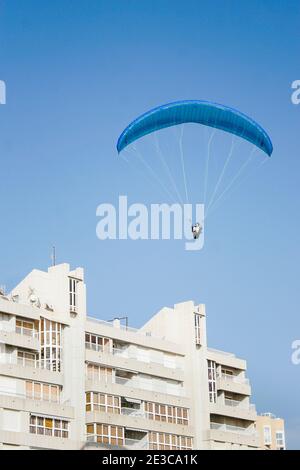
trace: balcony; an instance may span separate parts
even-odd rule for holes
[[[250,421],[256,421],[256,412],[255,405],[249,404],[248,399],[237,400],[235,399],[218,397],[216,403],[209,403],[209,410],[211,414],[230,417],[238,419],[242,419]]]
[[[249,411],[256,412],[256,408],[254,404],[247,404],[242,401],[231,399],[225,398],[224,402],[225,404],[225,406],[233,407]]]
[[[74,419],[74,410],[69,399],[65,400],[62,396],[56,398],[37,396],[29,396],[25,393],[19,393],[11,389],[6,390],[2,388],[0,391],[0,408],[9,409],[18,411],[21,410],[25,412],[45,415],[60,416],[71,419]]]
[[[70,404],[70,400],[63,400],[60,396],[56,399],[52,399],[51,397],[45,398],[47,397],[37,396],[32,397],[24,393],[18,393],[14,391],[8,389],[6,390],[2,388],[0,388],[0,397],[2,396],[13,397],[40,402],[50,403],[69,406]]]
[[[140,335],[153,338],[161,339],[165,339],[164,337],[155,335],[151,332],[145,331],[120,324],[117,329],[123,330],[134,333]],[[116,328],[113,322],[109,322],[92,317],[87,316],[87,320],[104,326],[112,328]]]
[[[253,424],[248,422],[248,426],[244,427],[232,424],[228,424],[224,421],[219,423],[214,417],[211,417],[210,430],[208,438],[214,441],[218,441],[241,445],[250,447],[255,448],[259,447],[259,437],[255,429]]]
[[[16,327],[16,330],[12,330],[8,331],[4,330],[0,330],[0,342],[16,347],[19,347],[24,349],[39,350],[39,344],[38,337],[33,330],[23,329],[18,330]]]
[[[149,447],[148,438],[140,439],[133,439],[124,437],[123,444],[119,446],[101,442],[99,440],[99,436],[92,434],[86,435],[86,443],[85,448],[90,449],[95,446],[96,447],[108,449],[114,449],[119,448],[117,449],[139,450],[147,450]]]
[[[127,416],[133,417],[134,418],[138,417],[139,418],[147,418],[146,413],[142,410],[137,408],[123,407],[121,409],[121,414]]]
[[[185,396],[185,392],[183,388],[179,388],[178,386],[172,386],[171,384],[167,384],[163,382],[160,384],[153,381],[144,380],[134,376],[130,378],[121,377],[116,375],[114,383],[128,387],[155,392],[173,395],[176,396]]]
[[[227,381],[231,381],[238,384],[249,385],[249,379],[235,375],[226,374],[222,374],[217,378],[223,379]]]
[[[19,357],[17,358],[10,355],[6,362],[1,363],[1,374],[11,377],[23,379],[33,380],[52,384],[63,385],[63,376],[60,369],[59,371],[56,367],[56,364],[54,364],[49,360],[40,360],[32,358],[24,357]]]
[[[249,381],[247,378],[237,375],[223,374],[217,375],[217,389],[249,396],[251,394],[251,390]]]
[[[183,370],[183,365],[179,363],[179,362],[175,360],[173,361],[167,358],[160,359],[140,351],[132,350],[128,348],[119,349],[121,348],[115,348],[109,349],[108,347],[103,349],[103,347],[96,344],[86,343],[85,344],[86,349],[92,350],[100,353],[109,354],[127,359],[132,359],[146,363],[151,364],[157,364],[167,368],[178,370]]]
[[[148,449],[148,442],[147,438],[145,439],[140,439],[142,440],[135,439],[125,438],[125,448],[129,449],[130,450],[144,450]]]
[[[257,437],[258,434],[254,428],[247,428],[231,425],[213,422],[210,423],[210,428],[213,430],[223,431],[224,432],[237,433],[244,436],[248,436]]]
[[[49,359],[41,359],[43,360],[34,359],[23,357],[18,357],[17,360],[17,365],[24,367],[29,367],[37,369],[45,369],[49,371],[57,372],[61,372],[60,364],[57,368],[56,366],[56,361],[52,361]],[[12,360],[11,363],[13,363]]]
[[[21,326],[16,326],[15,332],[18,334],[31,337],[34,338],[39,338],[39,334],[37,330]]]

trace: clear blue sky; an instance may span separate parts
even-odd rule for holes
[[[0,279],[9,289],[33,268],[46,269],[50,262],[50,246],[56,243],[58,260],[86,268],[89,313],[106,320],[117,314],[129,314],[131,324],[138,326],[163,306],[190,299],[207,304],[209,345],[234,352],[247,360],[256,404],[259,411],[269,411],[286,418],[289,447],[300,448],[300,415],[299,410],[300,368],[291,364],[291,342],[300,338],[299,303],[299,240],[300,182],[299,135],[300,107],[292,106],[290,98],[291,81],[300,79],[299,61],[300,39],[300,1],[267,0],[237,1],[168,1],[32,0],[1,0],[0,5],[0,78],[7,83],[7,105],[0,106],[1,202],[1,232]],[[187,253],[178,242],[112,242],[100,242],[95,236],[97,204],[116,200],[119,194],[128,194],[132,202],[143,201],[163,202],[164,196],[159,189],[128,169],[116,156],[115,145],[119,133],[137,115],[158,104],[179,99],[207,99],[230,105],[252,116],[265,126],[272,137],[275,150],[272,159],[233,193],[211,219],[206,231],[205,248],[197,253]],[[202,157],[194,135],[191,167]]]

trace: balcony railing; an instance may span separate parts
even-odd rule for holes
[[[135,328],[120,324],[119,327],[114,327],[116,326],[112,323],[114,322],[109,322],[95,318],[96,317],[89,317],[88,315],[87,320],[96,323],[101,324],[108,327],[129,331],[135,333],[139,335],[152,337],[160,339],[164,339],[164,337],[156,335],[151,332],[149,332]]]
[[[85,345],[86,349],[95,350],[93,351],[101,352],[105,354],[111,354],[117,356],[123,357],[127,359],[134,359],[142,362],[158,364],[168,368],[182,370],[183,368],[182,364],[179,364],[177,360],[172,361],[172,360],[166,358],[160,359],[151,357],[147,354],[139,351],[134,351],[127,348],[119,349],[121,348],[115,348],[109,349],[109,347],[104,347],[104,349],[102,345],[92,344],[86,341]]]
[[[215,353],[220,354],[224,356],[233,357],[234,357],[236,356],[232,353],[223,351],[213,348],[208,348],[208,351]]]
[[[148,447],[148,443],[147,439],[136,440],[134,439],[125,438],[125,447],[129,449],[135,449],[140,450],[149,448]]]
[[[38,330],[32,329],[25,327],[16,326],[15,332],[18,334],[28,336],[35,338],[38,338],[39,336]]]
[[[256,429],[252,428],[245,428],[237,426],[226,424],[211,422],[210,425],[211,429],[227,432],[231,432],[238,433],[244,435],[248,435],[253,436],[257,435]]]
[[[240,408],[244,410],[252,411],[256,411],[255,405],[251,404],[253,403],[247,404],[249,403],[244,403],[244,401],[234,400],[230,398],[225,398],[225,400],[224,401],[226,406],[231,406],[236,408]]]
[[[18,393],[14,391],[7,389],[0,388],[0,396],[4,395],[5,396],[15,397],[30,400],[42,402],[58,404],[63,405],[68,405],[70,404],[70,400],[65,400],[60,397],[56,399],[52,398],[53,397],[37,396],[29,396],[25,393]]]
[[[132,417],[137,417],[146,418],[146,413],[142,410],[141,409],[137,409],[126,407],[122,407],[121,410],[121,414],[124,415]]]
[[[99,436],[92,434],[88,434],[86,437],[86,442],[90,444],[93,443],[97,443],[101,446],[109,448],[117,447],[121,448],[124,447],[130,449],[134,449],[138,450],[147,449],[148,447],[148,440],[146,439],[137,440],[133,439],[125,438],[123,442],[123,444],[115,446],[111,444],[107,444],[105,443],[99,442]]]
[[[235,383],[247,385],[249,385],[249,379],[235,375],[225,374],[221,374],[217,377],[220,379],[226,380],[227,381],[231,381]]]
[[[112,350],[112,354],[126,358],[133,359],[144,362],[149,363],[155,363],[163,366],[169,368],[182,370],[183,368],[182,364],[179,364],[178,362],[170,360],[165,358],[163,359],[153,358],[148,355],[148,354],[140,352],[141,351],[132,351],[128,348],[124,349],[113,348]]]
[[[129,387],[156,392],[168,394],[176,396],[185,396],[185,392],[184,389],[177,387],[172,387],[171,385],[164,383],[160,384],[158,383],[152,382],[137,378],[133,378],[129,379],[121,377],[115,376],[115,383],[117,384],[124,385]]]
[[[59,372],[61,371],[60,366],[60,364],[58,364],[54,361],[52,361],[49,359],[43,359],[41,360],[22,357],[18,357],[17,360],[17,365],[19,365],[23,367],[31,367],[37,369],[46,369],[50,371]],[[13,360],[10,360],[10,363],[13,364]]]

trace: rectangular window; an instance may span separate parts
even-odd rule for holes
[[[38,357],[36,353],[33,353],[21,350],[18,350],[17,353],[17,364],[23,367],[34,367],[34,368],[38,367]]]
[[[266,445],[270,445],[272,444],[272,440],[271,427],[269,426],[264,426],[263,430],[264,436],[264,444]]]
[[[145,409],[147,418],[153,420],[163,422],[171,423],[175,424],[188,425],[188,409],[179,407],[154,403],[150,402],[145,402]]]
[[[208,376],[209,396],[209,401],[212,403],[216,403],[217,394],[216,387],[216,364],[214,361],[208,360]]]
[[[110,383],[112,383],[113,371],[113,369],[95,364],[91,363],[87,363],[86,366],[86,371],[88,380],[99,382]]]
[[[95,392],[86,392],[86,411],[98,411],[108,413],[121,414],[121,401],[120,397],[112,395]]]
[[[103,424],[97,423],[86,424],[87,440],[89,441],[106,444],[117,446],[121,446],[124,445],[124,427]]]
[[[195,339],[196,345],[201,345],[201,337],[200,332],[201,332],[200,328],[200,324],[201,316],[198,314],[194,314],[194,318],[195,332]]]
[[[77,311],[78,306],[77,303],[77,285],[79,281],[78,280],[73,278],[69,278],[69,295],[70,311],[76,313]]]
[[[112,340],[109,338],[89,333],[85,333],[85,345],[87,349],[91,349],[96,351],[105,352],[110,352],[111,350]]]
[[[52,402],[57,403],[59,402],[60,392],[60,387],[57,385],[53,385],[42,383],[31,381],[26,381],[26,397],[32,399]]]
[[[285,444],[284,433],[283,431],[276,431],[276,447],[279,449],[283,449],[285,448]]]
[[[170,434],[154,432],[149,432],[149,446],[150,450],[188,450],[192,449],[192,438],[189,437]]]
[[[228,369],[222,367],[221,370],[221,376],[226,379],[232,379],[234,376],[234,374],[232,370]]]
[[[60,372],[61,370],[62,337],[63,328],[61,324],[41,317],[40,326],[40,342],[41,346],[40,361],[40,367],[48,370]]]
[[[34,434],[51,436],[63,438],[68,438],[69,434],[69,422],[67,421],[50,417],[46,417],[33,415],[30,415],[30,427],[29,429],[30,433]]]
[[[35,323],[34,321],[29,319],[17,318],[16,321],[16,333],[33,337],[38,335],[37,334],[37,330],[35,328]]]

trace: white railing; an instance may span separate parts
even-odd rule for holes
[[[139,417],[146,418],[146,414],[143,410],[139,409],[132,408],[126,407],[122,407],[121,410],[121,414],[124,415],[132,417]]]
[[[125,447],[126,447],[130,449],[137,449],[139,450],[148,448],[148,443],[147,439],[136,440],[134,439],[125,438]]]
[[[23,367],[30,367],[38,369],[46,369],[50,371],[53,371],[60,372],[60,365],[57,366],[57,364],[49,359],[41,359],[41,360],[22,357],[18,357],[17,360],[17,365],[19,365]],[[14,364],[12,357],[9,363]]]
[[[254,428],[245,428],[237,426],[219,423],[211,422],[210,425],[211,429],[219,430],[221,431],[238,433],[244,435],[249,435],[254,436],[257,434]]]
[[[123,442],[123,444],[118,444],[117,447],[125,447],[129,449],[134,449],[139,450],[148,448],[148,442],[147,438],[146,438],[139,440],[127,438],[125,438]],[[109,448],[116,447],[111,444],[107,444],[102,442],[98,442],[98,439],[102,437],[94,434],[89,434],[87,435],[86,436],[86,442],[89,443],[93,443],[91,442],[97,443],[101,446]]]
[[[164,393],[176,396],[185,396],[184,389],[178,387],[176,388],[164,383],[161,384],[152,382],[137,378],[126,379],[126,378],[115,376],[115,383],[117,384],[124,385],[129,387],[141,389],[155,392]]]
[[[89,321],[113,328],[119,329],[132,332],[143,336],[147,336],[156,338],[160,339],[164,339],[164,337],[156,335],[151,332],[149,332],[139,329],[120,324],[117,328],[113,323],[114,322],[109,322],[95,318],[96,317],[89,317],[88,315],[87,320]]]
[[[85,345],[86,349],[87,349],[106,354],[111,354],[129,359],[134,359],[141,362],[158,364],[168,368],[182,370],[183,368],[182,364],[179,364],[175,359],[175,361],[165,358],[159,359],[154,357],[154,358],[145,353],[139,351],[135,351],[128,348],[118,349],[120,348],[114,348],[110,349],[109,347],[86,342]]]
[[[229,399],[225,398],[225,405],[227,406],[234,407],[247,408],[247,406],[241,401],[236,400],[232,399]]]
[[[144,362],[149,363],[155,363],[163,366],[169,368],[182,370],[183,366],[177,362],[166,358],[159,359],[154,357],[154,358],[147,354],[139,351],[133,351],[128,348],[121,349],[115,348],[112,349],[112,354],[115,355]]]
[[[63,400],[60,396],[56,399],[50,398],[52,397],[36,396],[30,396],[25,393],[20,393],[7,389],[0,388],[0,396],[4,395],[5,396],[15,397],[25,399],[36,401],[40,401],[44,402],[57,404],[64,405],[68,405],[70,404],[70,400]]]
[[[227,381],[231,381],[240,384],[249,385],[249,379],[235,375],[225,374],[221,374],[217,377],[220,379],[223,379]]]
[[[36,338],[38,338],[39,334],[35,329],[31,329],[26,327],[21,326],[16,326],[15,332],[22,335],[29,336]]]
[[[208,351],[219,354],[226,356],[234,357],[236,356],[232,353],[223,351],[213,348],[208,348],[207,347]]]

